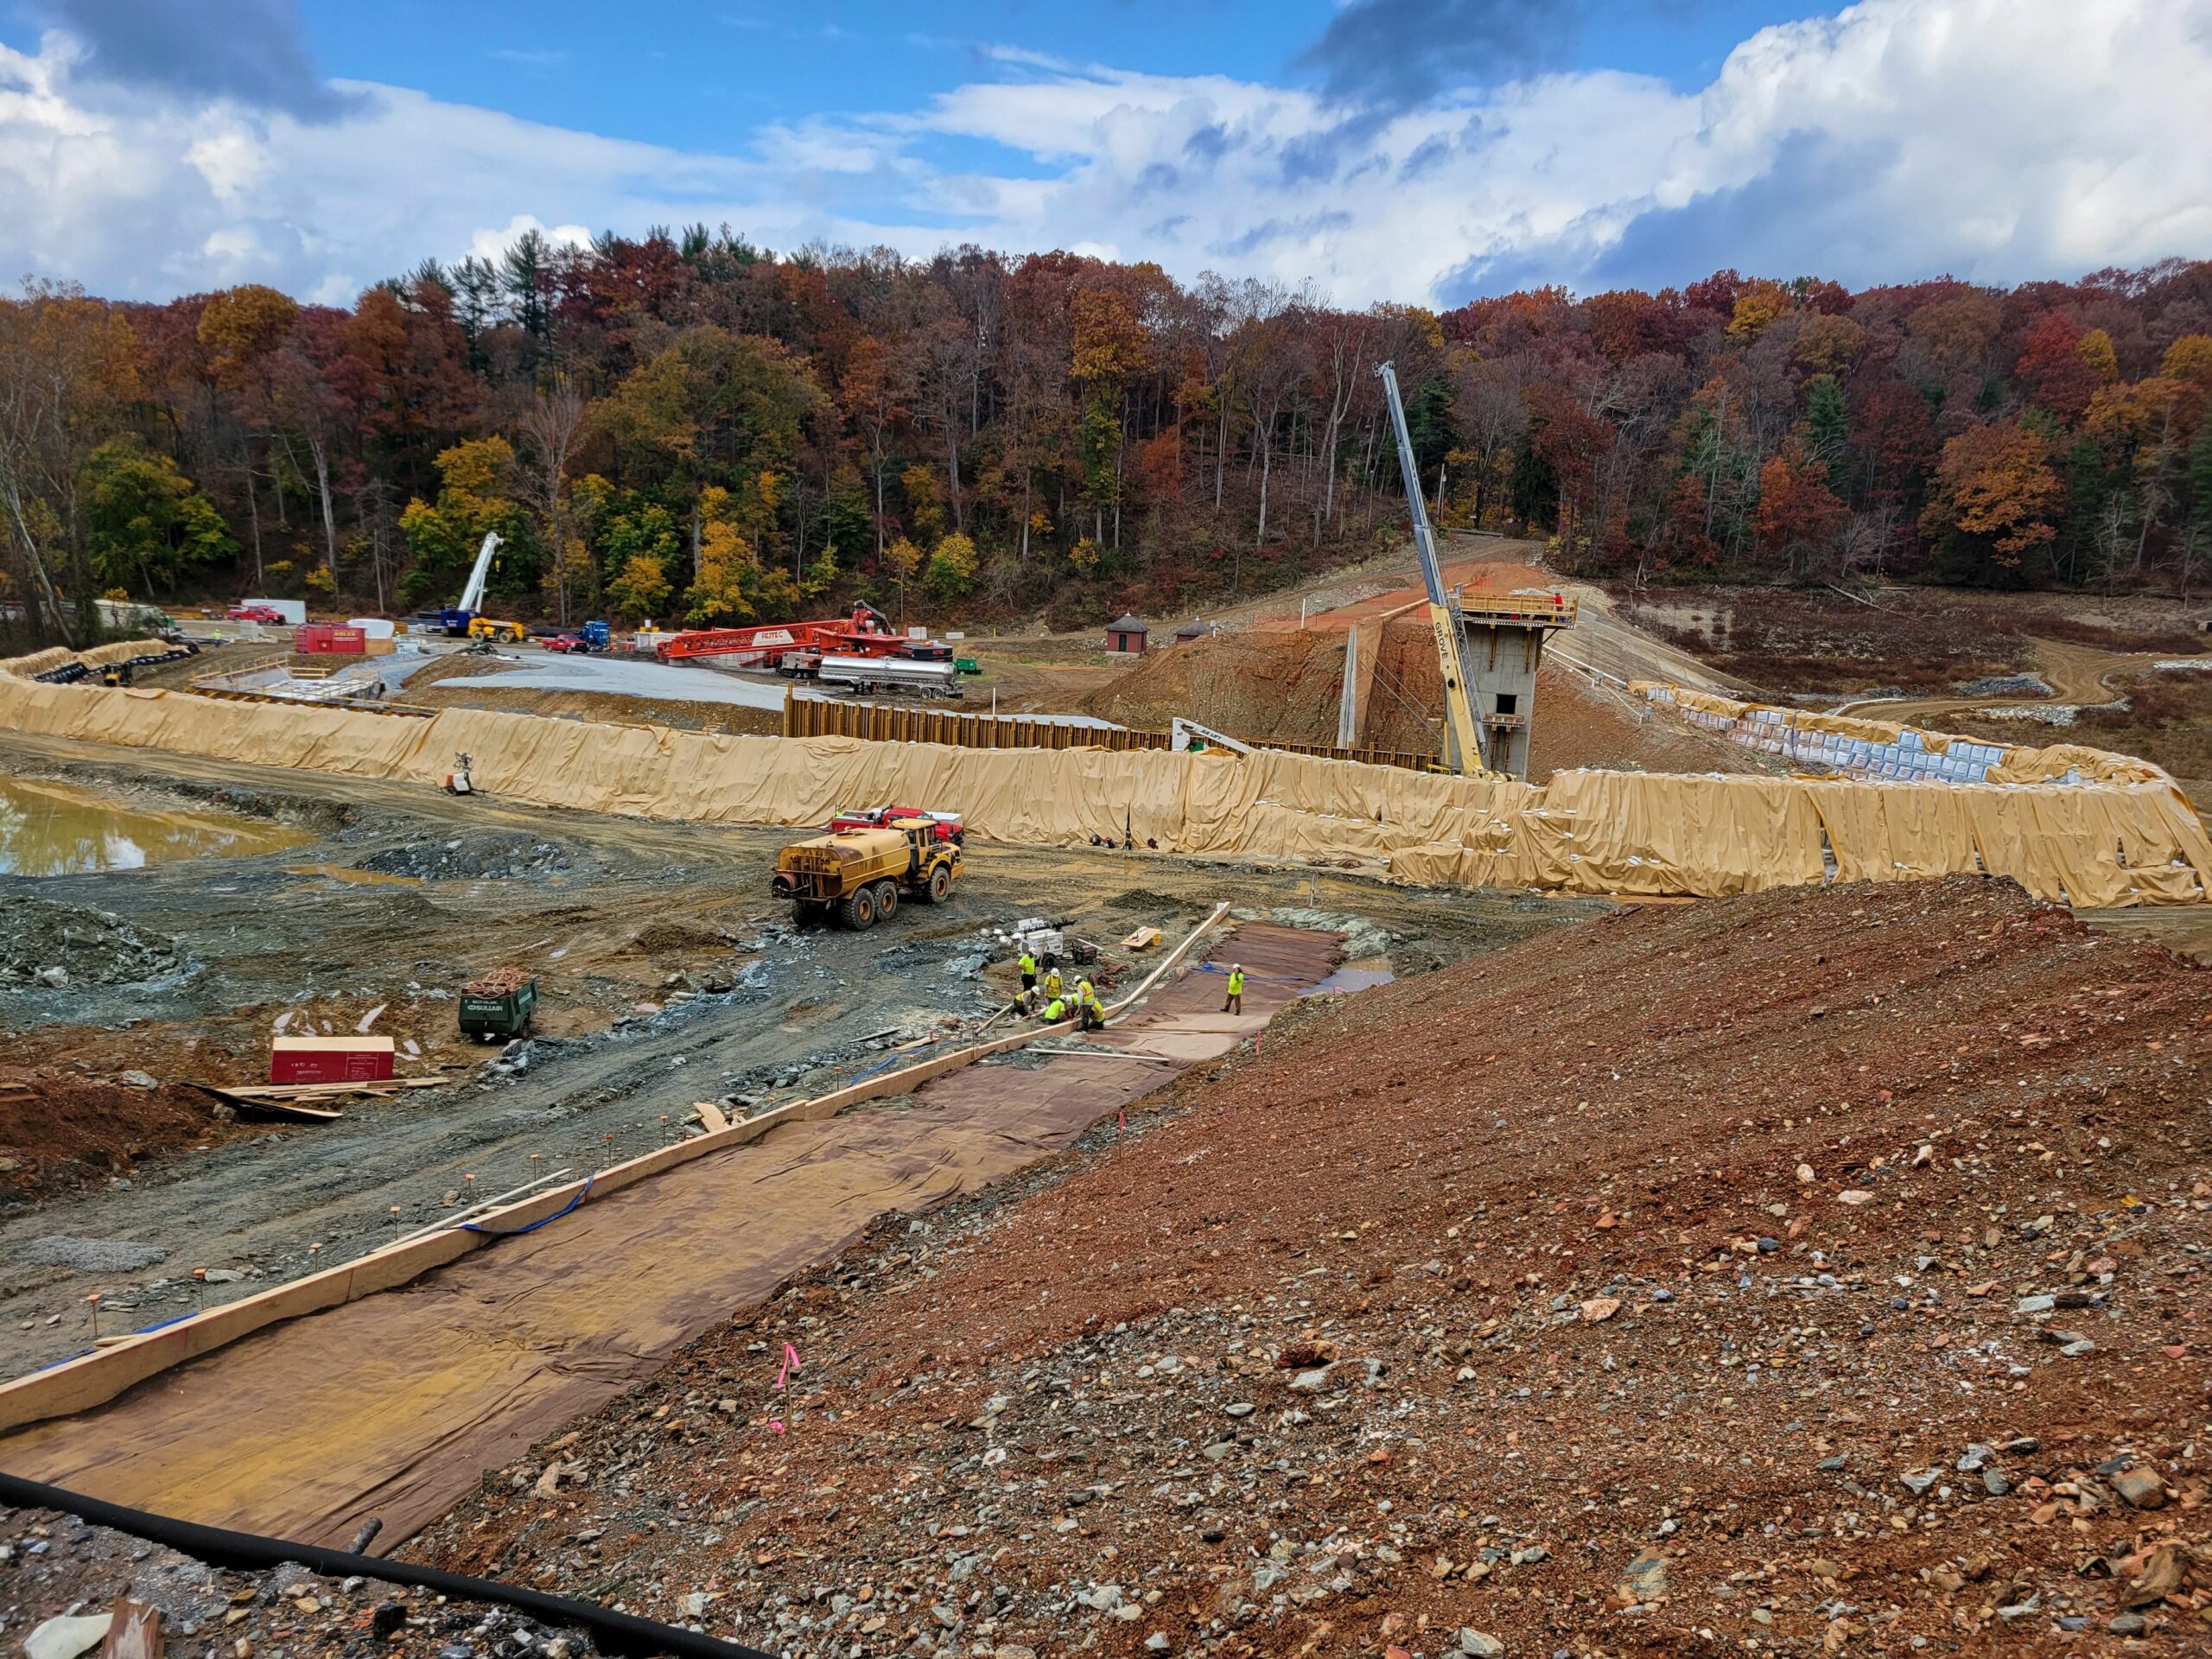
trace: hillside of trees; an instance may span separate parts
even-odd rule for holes
[[[883,251],[774,256],[697,228],[570,249],[526,235],[497,263],[427,264],[337,309],[253,285],[148,306],[37,284],[0,305],[0,594],[16,632],[82,638],[102,593],[158,602],[263,594],[391,613],[452,601],[486,531],[502,536],[491,607],[563,624],[594,615],[709,624],[823,612],[865,597],[914,619],[1033,614],[1070,626],[1126,607],[1158,614],[1287,582],[1402,537],[1397,466],[1373,365],[1397,360],[1424,481],[1443,521],[1548,537],[1564,569],[1643,582],[1902,578],[1989,585],[2190,588],[2212,518],[2212,262],[1993,290],[1948,280],[1850,293],[1830,283],[1713,276],[1662,293],[1522,291],[1439,315],[1402,306],[1348,313],[1281,288],[1054,253],[1012,258],[969,247],[914,262]]]

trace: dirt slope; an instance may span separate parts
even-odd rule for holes
[[[2151,948],[2101,937],[1996,883],[1795,892],[1623,915],[1313,1010],[1300,1029],[1179,1088],[1177,1107],[1134,1137],[1063,1159],[1064,1180],[878,1236],[696,1349],[655,1382],[498,1477],[428,1541],[430,1555],[664,1615],[688,1605],[712,1629],[796,1652],[1629,1653],[2073,1651],[2071,1631],[2101,1651],[2203,1652],[2212,1585],[2204,1503],[2207,1038],[2212,979]],[[777,1389],[788,1342],[802,1367]]]

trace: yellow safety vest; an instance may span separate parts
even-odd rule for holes
[[[1234,996],[1240,996],[1244,988],[1244,974],[1240,969],[1231,972],[1228,979],[1228,995]]]
[[[1036,970],[1036,962],[1033,957],[1026,952],[1018,958],[1018,970],[1022,974],[1034,976]]]
[[[1047,970],[1043,982],[1049,995],[1058,996],[1061,994],[1063,988],[1063,977],[1057,969]]]
[[[1066,1011],[1061,1000],[1054,999],[1046,1007],[1043,1017],[1049,1021],[1057,1021],[1065,1017]]]

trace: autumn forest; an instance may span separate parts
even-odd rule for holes
[[[1946,280],[1864,290],[1719,273],[1662,293],[1523,291],[1450,309],[1336,309],[1306,292],[1055,253],[1009,258],[968,246],[917,262],[883,251],[776,256],[700,228],[570,248],[525,235],[499,261],[423,265],[337,309],[253,285],[152,305],[113,303],[50,285],[0,302],[0,588],[12,633],[85,638],[101,594],[158,603],[259,594],[391,613],[451,603],[485,532],[504,538],[489,602],[500,613],[566,624],[592,616],[705,624],[823,612],[864,597],[915,620],[1037,615],[1069,627],[1127,608],[1161,616],[1283,584],[1402,538],[1399,471],[1374,365],[1395,359],[1408,391],[1421,475],[1440,522],[1548,539],[1560,569],[1638,582],[1900,580],[1998,586],[2190,591],[2212,545],[2212,262],[1995,289]]]

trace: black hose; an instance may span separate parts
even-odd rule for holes
[[[499,1604],[527,1613],[543,1624],[585,1629],[602,1652],[628,1659],[654,1659],[659,1655],[683,1656],[683,1659],[775,1659],[761,1650],[563,1597],[416,1565],[200,1525],[141,1511],[0,1472],[0,1501],[14,1507],[52,1510],[76,1516],[85,1522],[146,1539],[212,1565],[238,1569],[264,1569],[291,1563],[333,1579],[359,1576],[464,1599]]]

